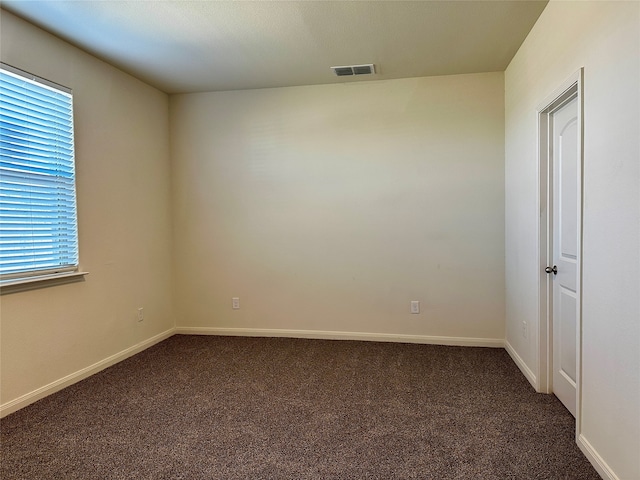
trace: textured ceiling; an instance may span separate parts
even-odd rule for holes
[[[351,1],[110,1],[46,1],[2,0],[4,8],[109,62],[168,93],[226,90],[332,83],[367,79],[384,79],[497,71],[505,69],[544,8],[547,1]],[[329,66],[374,63],[378,74],[371,77],[335,77]]]

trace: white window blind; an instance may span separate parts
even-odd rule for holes
[[[1,64],[0,69],[0,273],[2,280],[77,270],[78,264],[78,248],[75,179],[72,92]]]

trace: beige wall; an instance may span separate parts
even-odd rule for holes
[[[154,89],[2,10],[1,21],[1,61],[74,89],[77,190],[81,268],[91,273],[84,282],[1,296],[0,301],[1,327],[1,403],[5,405],[51,383],[73,374],[173,327],[170,254],[171,241],[168,128],[168,96]],[[144,307],[145,319],[140,325],[135,319],[137,307]]]
[[[506,339],[534,375],[538,376],[538,269],[537,128],[536,108],[573,73],[584,66],[584,183],[583,258],[583,389],[581,447],[601,457],[608,472],[622,479],[640,479],[640,248],[640,2],[550,2],[506,72],[506,258],[507,312]],[[521,334],[521,321],[529,321],[531,336],[526,340]]]
[[[502,342],[504,321],[504,169],[503,73],[481,74],[230,92],[170,96],[174,223],[176,323],[179,327],[269,329],[383,334],[466,339]],[[409,300],[420,300],[422,309],[420,315],[409,314]],[[241,310],[231,310],[231,297],[241,297]]]

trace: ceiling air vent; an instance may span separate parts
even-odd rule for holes
[[[375,74],[375,68],[374,64],[367,64],[363,65],[343,66],[335,66],[331,68],[337,76],[363,75],[368,75]]]

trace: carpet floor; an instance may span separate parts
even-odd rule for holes
[[[553,395],[536,394],[503,349],[347,341],[176,335],[141,353],[0,420],[0,479],[47,479],[511,479],[600,479],[574,441],[575,420]]]

